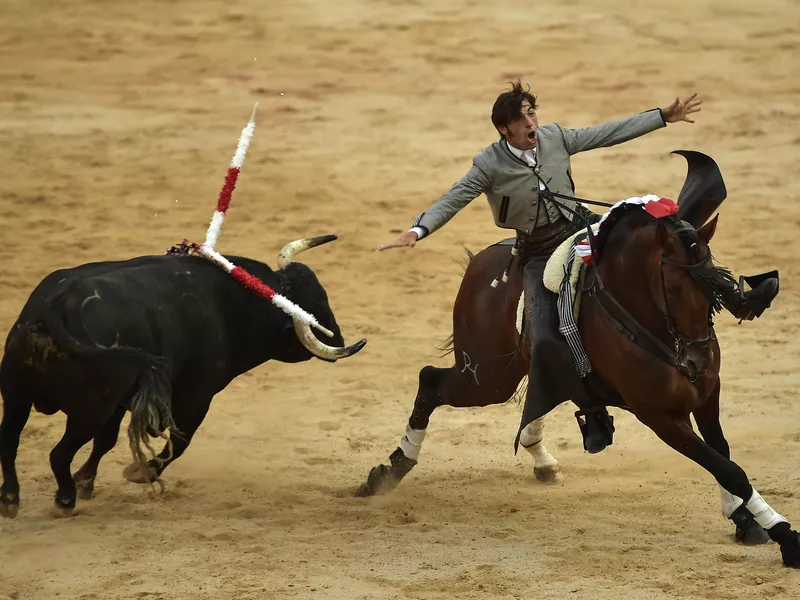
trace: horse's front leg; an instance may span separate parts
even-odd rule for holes
[[[769,537],[766,531],[755,520],[753,516],[744,505],[743,499],[735,496],[720,486],[722,513],[736,525],[735,539],[746,545],[756,545],[765,543],[769,541]],[[705,403],[693,413],[700,433],[707,444],[726,459],[730,459],[730,451],[728,443],[724,436],[719,418],[720,410],[720,383],[718,378],[711,394]]]
[[[743,505],[753,516],[757,523],[767,530],[769,537],[780,545],[784,565],[800,568],[800,536],[785,518],[772,509],[751,485],[744,471],[735,463],[718,452],[693,432],[688,415],[679,416],[663,411],[637,411],[636,417],[653,430],[655,434],[671,447],[700,465],[713,475],[722,488],[734,496],[744,499]]]

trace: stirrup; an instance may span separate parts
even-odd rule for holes
[[[613,433],[615,432],[614,417],[607,412],[604,407],[598,407],[588,410],[579,410],[575,412],[575,417],[583,437],[583,446],[585,451],[593,454],[598,453],[607,447],[613,444]],[[590,432],[590,427],[587,415],[596,416],[595,420],[600,422],[600,428]],[[605,414],[600,414],[602,410]]]

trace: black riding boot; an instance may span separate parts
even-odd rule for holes
[[[777,295],[779,291],[779,275],[777,270],[753,276],[741,276],[738,286],[732,282],[721,290],[723,303],[733,316],[741,320],[752,320],[759,317],[770,306],[772,301]],[[745,282],[752,288],[748,291],[744,291]]]

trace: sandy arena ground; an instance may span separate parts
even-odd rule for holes
[[[796,189],[800,149],[800,6],[795,0],[666,2],[616,1],[337,0],[182,2],[87,0],[55,8],[53,2],[6,0],[0,9],[0,261],[0,331],[4,338],[35,283],[52,270],[85,262],[160,253],[185,237],[201,242],[229,161],[254,102],[261,102],[258,125],[218,248],[275,263],[276,252],[288,239],[335,232],[341,240],[303,257],[324,282],[348,342],[365,335],[370,342],[359,356],[337,364],[265,365],[239,378],[218,396],[187,454],[167,470],[162,496],[121,479],[129,455],[124,438],[101,465],[95,500],[81,502],[69,521],[49,517],[55,486],[47,455],[63,433],[64,417],[32,414],[18,453],[23,503],[17,521],[0,521],[0,599],[393,599],[518,598],[590,600],[796,598],[800,573],[782,567],[777,545],[743,548],[732,541],[733,527],[721,516],[716,483],[704,470],[674,452],[628,415],[618,413],[616,443],[597,457],[584,454],[570,406],[561,406],[551,416],[545,438],[566,472],[561,485],[533,481],[530,457],[511,448],[521,407],[515,403],[478,410],[441,409],[434,414],[419,466],[392,496],[357,500],[352,494],[370,470],[396,447],[414,399],[418,369],[427,364],[448,365],[435,348],[448,335],[464,246],[477,250],[507,235],[493,226],[485,199],[478,199],[442,231],[413,250],[377,254],[373,248],[391,239],[468,169],[471,157],[496,138],[488,117],[492,102],[510,79],[522,76],[540,96],[540,120],[578,127],[633,114],[698,90],[705,103],[695,125],[677,124],[620,147],[578,155],[573,163],[580,195],[610,200],[651,193],[677,197],[686,163],[668,151],[684,147],[708,152],[719,162],[730,190],[712,248],[720,261],[742,274],[780,268],[783,286],[777,304],[760,320],[738,326],[730,315],[717,319],[723,350],[723,423],[736,458],[771,505],[800,526],[800,409],[797,402],[800,307],[800,273],[794,244],[800,220]]]

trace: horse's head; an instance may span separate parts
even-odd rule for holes
[[[726,273],[714,266],[708,245],[715,232],[718,216],[698,230],[685,221],[674,218],[658,219],[655,228],[656,251],[653,256],[656,263],[650,273],[650,291],[657,306],[665,317],[670,335],[674,338],[678,360],[687,370],[690,377],[703,374],[714,363],[712,314],[720,308],[714,292],[714,283]]]

